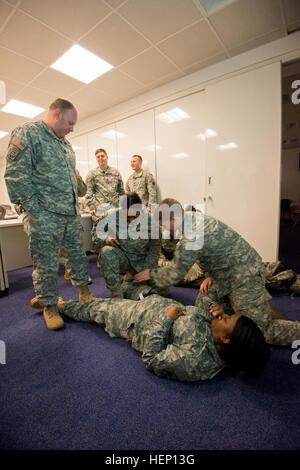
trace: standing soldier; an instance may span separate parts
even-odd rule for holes
[[[96,216],[96,210],[102,205],[111,205],[116,208],[119,206],[119,199],[124,193],[124,188],[122,178],[118,170],[108,165],[108,157],[105,149],[97,149],[95,153],[96,160],[99,166],[90,171],[86,178],[87,184],[87,192],[85,198],[88,207],[92,216]]]
[[[5,178],[8,191],[12,203],[20,204],[24,213],[24,226],[29,236],[30,249],[33,262],[33,281],[36,294],[36,307],[43,307],[44,318],[48,328],[54,330],[63,327],[64,323],[57,309],[59,252],[66,258],[66,265],[74,285],[79,287],[79,300],[84,302],[94,298],[88,288],[88,262],[83,249],[82,238],[82,228],[78,203],[78,184],[81,183],[75,169],[75,155],[70,144],[65,138],[68,133],[72,132],[77,120],[77,111],[73,104],[66,100],[58,98],[50,106],[46,118],[36,122],[29,122],[15,129],[12,133],[9,145]]]
[[[137,155],[133,155],[131,159],[131,167],[134,171],[127,181],[125,187],[126,193],[137,193],[146,207],[148,212],[151,212],[151,204],[156,204],[156,184],[153,175],[148,171],[142,169],[143,160],[141,156]]]

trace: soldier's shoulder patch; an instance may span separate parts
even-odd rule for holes
[[[12,161],[14,160],[19,153],[20,151],[17,147],[13,146],[11,146],[8,151],[7,156],[7,158],[11,160]]]
[[[22,151],[26,149],[27,145],[18,138],[16,137],[12,140],[11,144],[18,148],[18,149]]]

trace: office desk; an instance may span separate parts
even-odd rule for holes
[[[32,261],[29,250],[29,244],[28,237],[24,230],[22,219],[20,219],[0,220],[0,292],[5,293],[9,286],[7,273],[8,271],[32,265]],[[91,236],[92,221],[90,214],[82,214],[81,219],[83,227],[83,245],[84,251],[90,251],[93,247]]]

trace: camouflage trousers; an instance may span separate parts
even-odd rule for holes
[[[287,346],[291,345],[294,340],[300,339],[300,322],[274,318],[270,303],[271,296],[266,292],[264,278],[259,274],[243,278],[243,282],[237,283],[228,280],[220,281],[213,281],[212,285],[207,294],[203,295],[199,293],[195,303],[196,307],[201,307],[207,309],[211,303],[216,302],[223,308],[225,313],[231,314],[235,312],[242,314],[249,317],[256,323],[263,333],[267,343],[274,345]]]
[[[119,248],[117,248],[110,246],[105,246],[101,249],[99,257],[100,265],[100,270],[107,284],[107,285],[114,286],[120,282],[120,273],[130,272],[132,273],[136,273],[145,269],[146,269],[144,258],[142,259],[130,259],[128,255],[123,251]]]
[[[60,253],[65,259],[66,268],[74,286],[83,286],[88,284],[88,263],[86,255],[83,249],[82,236],[83,230],[79,216],[71,216],[56,214],[43,209],[36,214],[26,213],[23,220],[25,230],[29,237],[29,246],[31,255],[33,262],[33,271],[32,275],[35,292],[38,299],[41,305],[53,305],[57,303],[58,295],[58,279],[59,259]]]

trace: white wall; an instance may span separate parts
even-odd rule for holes
[[[281,199],[290,199],[291,201],[300,202],[300,148],[296,149],[287,149],[282,151],[282,162],[281,185]]]

